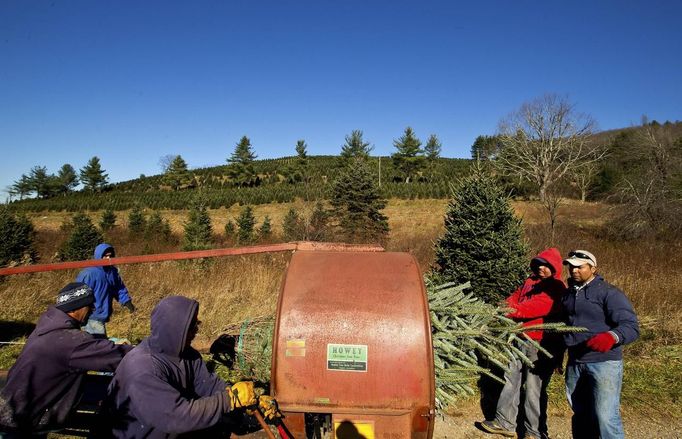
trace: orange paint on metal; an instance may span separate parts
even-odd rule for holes
[[[405,253],[336,252],[313,252],[299,251],[292,256],[279,297],[273,345],[271,376],[272,393],[285,413],[331,413],[335,422],[354,421],[374,422],[377,437],[416,438],[431,438],[433,430],[435,390],[432,343],[427,299],[421,272],[414,257]],[[297,344],[305,343],[305,355],[291,355],[292,343]],[[291,430],[296,437],[305,433]]]
[[[176,260],[194,259],[241,255],[302,250],[332,251],[380,252],[384,250],[380,245],[357,245],[338,243],[299,242],[244,247],[178,252],[133,256],[126,256],[108,259],[96,259],[48,264],[41,264],[11,267],[0,269],[0,276],[9,275],[72,269],[77,269],[95,266],[102,266],[158,262]]]

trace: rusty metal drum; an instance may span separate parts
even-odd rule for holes
[[[286,423],[296,438],[309,437],[384,439],[432,438],[434,417],[434,369],[428,304],[421,272],[414,257],[406,253],[335,251],[297,251],[292,257],[283,282],[278,304],[273,345],[271,389],[286,417]]]

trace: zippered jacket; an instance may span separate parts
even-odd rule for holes
[[[0,424],[6,429],[11,429],[26,433],[61,426],[82,395],[81,384],[86,371],[113,371],[132,346],[116,345],[109,340],[97,339],[90,334],[80,330],[79,323],[64,312],[51,306],[39,319],[35,329],[31,334],[17,360],[8,373],[6,386],[0,392]]]
[[[569,287],[562,300],[566,321],[568,325],[587,328],[587,332],[568,333],[564,335],[564,340],[569,352],[569,362],[579,362],[588,363],[622,359],[623,345],[633,342],[639,337],[639,327],[637,317],[629,300],[622,291],[605,281],[602,276],[598,275],[580,290],[573,281],[569,279]],[[593,351],[586,345],[586,341],[595,335],[606,331],[611,331],[618,337],[618,341],[610,351],[604,353]]]
[[[112,305],[114,298],[122,305],[130,301],[131,299],[127,288],[120,277],[118,270],[115,266],[102,266],[98,267],[88,267],[82,270],[77,276],[76,281],[86,283],[93,291],[95,295],[95,309],[89,318],[103,322],[108,322],[112,312]],[[94,259],[101,259],[106,251],[114,248],[106,243],[101,243],[94,249]]]
[[[185,347],[192,320],[198,311],[198,302],[178,295],[164,298],[155,308],[151,317],[151,335],[134,348],[118,367],[108,390],[107,405],[109,409],[109,418],[114,422],[112,433],[115,438],[170,438],[185,433],[199,431],[216,425],[231,408],[225,382],[208,371],[199,353],[191,347]]]
[[[525,327],[542,324],[551,321],[557,321],[560,315],[561,297],[566,293],[566,286],[561,279],[562,271],[562,260],[560,252],[555,248],[548,248],[537,255],[534,259],[543,259],[553,268],[553,276],[544,280],[533,274],[524,281],[523,285],[513,292],[506,300],[507,305],[515,310],[507,316],[517,321],[522,322]],[[527,332],[528,336],[535,340],[541,340],[543,336],[543,330],[532,330]]]

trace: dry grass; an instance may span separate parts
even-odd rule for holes
[[[599,260],[600,271],[606,279],[623,289],[632,301],[639,314],[647,317],[649,324],[666,331],[681,333],[679,319],[682,296],[682,270],[676,270],[682,260],[682,243],[653,241],[630,243],[609,241],[600,232],[609,208],[601,204],[567,201],[561,208],[554,244],[564,253],[573,248],[583,248],[593,251]],[[207,311],[206,321],[225,319],[217,316],[234,302],[240,304],[241,315],[253,314],[252,310],[243,307],[253,304],[258,310],[258,300],[273,304],[285,266],[281,255],[214,260],[200,265],[171,263],[121,267],[122,273],[142,311],[152,306],[159,298],[172,293],[184,294],[201,300]],[[411,252],[417,259],[423,271],[428,271],[433,261],[433,246],[443,229],[443,217],[447,204],[447,200],[391,200],[385,210],[391,231],[386,250]],[[0,283],[0,319],[34,320],[51,300],[58,288],[74,277],[75,273],[56,272],[26,276],[14,276]],[[132,241],[120,225],[105,238],[115,245],[120,255],[176,251],[186,216],[186,211],[161,211],[162,216],[168,220],[176,237],[175,243]],[[71,216],[69,213],[33,214],[32,219],[38,231],[37,246],[43,262],[49,262],[64,238],[58,227]],[[532,253],[551,245],[546,224],[546,214],[537,202],[514,202],[514,209],[523,220]],[[294,207],[300,212],[309,214],[315,205],[298,200],[299,202],[254,206],[254,212],[260,223],[266,214],[270,216],[275,234],[281,233],[281,223],[289,208]],[[225,222],[239,216],[240,206],[209,211],[217,241],[220,245]],[[126,328],[119,313],[110,326],[119,329]],[[128,211],[116,212],[119,224],[125,223]],[[89,213],[94,222],[98,222],[100,213]],[[139,323],[131,326],[137,334]]]

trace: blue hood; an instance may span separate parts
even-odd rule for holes
[[[191,323],[193,319],[198,313],[199,305],[197,301],[181,296],[171,296],[161,300],[156,306],[152,312],[151,317],[151,334],[148,341],[151,350],[171,356],[175,357],[179,357],[185,347],[186,341]]]
[[[104,255],[105,251],[109,249],[114,250],[114,247],[109,244],[105,243],[99,243],[101,244],[97,245],[94,251],[94,259],[102,259],[103,255]]]

